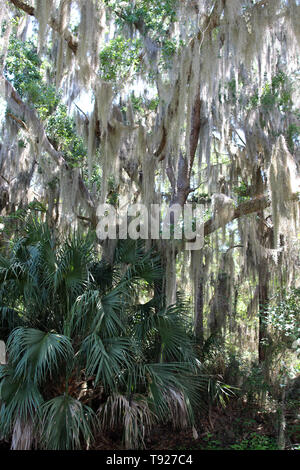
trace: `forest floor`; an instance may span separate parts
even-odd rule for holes
[[[275,412],[268,411],[266,412],[257,411],[257,408],[246,406],[242,403],[237,401],[232,401],[224,408],[216,407],[211,410],[209,415],[206,413],[199,417],[195,426],[198,435],[198,439],[194,439],[192,430],[175,430],[166,426],[155,427],[150,434],[145,440],[146,450],[226,450],[273,450],[277,449],[277,433],[276,429],[278,420]],[[112,432],[105,436],[102,435],[97,438],[93,448],[99,450],[121,450],[125,448],[122,445],[120,432]],[[287,445],[293,447],[300,442],[299,426],[292,422]]]

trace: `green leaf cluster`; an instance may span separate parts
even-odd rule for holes
[[[4,71],[6,78],[11,81],[13,85],[23,99],[29,103],[34,105],[43,120],[47,118],[56,108],[60,100],[59,94],[56,91],[55,87],[47,85],[43,80],[43,77],[41,72],[42,62],[37,53],[36,47],[32,41],[22,41],[17,39],[15,35],[12,35],[9,42],[9,46]]]
[[[161,38],[167,34],[171,23],[173,23],[176,19],[176,12],[177,0],[155,0],[150,2],[146,0],[139,0],[134,3],[128,0],[121,2],[114,0],[105,0],[105,2],[117,15],[119,24],[121,25],[125,23],[130,24],[137,24],[139,23],[145,25],[146,31]]]
[[[57,149],[63,152],[65,159],[73,166],[78,166],[87,155],[87,150],[82,138],[77,135],[75,125],[74,119],[69,116],[68,113],[67,106],[60,103],[53,114],[48,118],[46,126],[46,131],[52,142]]]
[[[140,39],[126,39],[120,35],[108,42],[108,44],[100,51],[100,74],[103,79],[109,81],[115,81],[124,79],[131,69],[135,72],[140,71],[140,63],[141,61],[140,56],[142,52],[142,43]]]

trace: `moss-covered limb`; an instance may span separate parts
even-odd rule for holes
[[[267,196],[259,196],[244,202],[239,205],[230,216],[227,220],[222,219],[222,225],[226,225],[230,222],[243,216],[262,211],[267,208],[271,206],[271,199]],[[222,226],[213,218],[211,218],[205,222],[204,227],[204,235],[208,235],[212,233],[216,230]],[[299,194],[295,192],[289,200],[293,202],[299,201]]]
[[[7,116],[9,117],[19,124],[22,128],[28,132],[29,132],[29,130],[26,125],[24,121],[23,121],[19,118],[13,114],[9,112],[7,112]]]
[[[70,31],[66,29],[62,29],[60,23],[55,17],[51,16],[49,22],[49,26],[55,31],[61,35],[67,43],[69,47],[75,55],[77,52],[78,46],[78,42],[70,32]],[[19,9],[20,9],[26,13],[31,16],[36,16],[35,8],[31,6],[20,0],[7,0],[12,4]]]
[[[36,111],[28,106],[21,98],[19,94],[5,77],[1,76],[0,79],[0,85],[5,91],[6,98],[9,104],[12,100],[14,104],[14,109],[17,105],[19,111],[19,115],[25,116],[25,122],[22,120],[22,128],[28,131],[30,126],[30,137],[41,144],[43,148],[60,168],[68,171],[72,170],[61,153],[56,150],[49,140],[47,136],[42,122],[37,115]],[[95,204],[88,190],[80,175],[79,178],[79,190],[82,196],[82,200],[84,201],[89,212],[94,219],[95,217]]]

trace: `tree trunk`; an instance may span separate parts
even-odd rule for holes
[[[267,264],[265,260],[261,260],[258,270],[259,282],[259,363],[263,363],[266,358],[266,349],[267,347],[265,343],[267,340],[267,330],[265,322],[265,309],[267,305],[268,301],[268,287],[269,277],[268,268]]]
[[[204,294],[203,277],[200,275],[196,286],[195,301],[195,335],[197,343],[201,348],[203,347],[204,339],[203,313],[204,301]],[[203,272],[203,262],[202,264],[202,268],[201,272]]]

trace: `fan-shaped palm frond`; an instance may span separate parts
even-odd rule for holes
[[[91,261],[93,251],[91,238],[86,238],[74,237],[65,242],[65,243],[58,253],[56,270],[53,277],[54,285],[54,289],[56,290],[63,285],[71,294],[79,295],[88,284],[89,276],[88,265]]]
[[[131,367],[132,361],[131,352],[132,340],[129,338],[122,338],[114,337],[101,339],[99,335],[93,333],[86,338],[82,344],[81,352],[86,358],[86,372],[88,376],[95,376],[95,385],[100,381],[106,390],[116,390],[120,385],[124,385],[124,371]]]
[[[116,262],[127,265],[127,269],[124,277],[127,279],[132,281],[136,278],[143,279],[150,284],[156,280],[161,279],[163,273],[159,256],[152,251],[145,252],[143,240],[123,240],[119,242],[116,253]]]
[[[144,255],[143,241],[139,239],[140,240],[125,239],[127,240],[119,240],[115,253],[115,257],[114,261],[116,264],[121,263],[128,265],[133,265],[137,264]]]
[[[91,264],[90,268],[90,272],[92,281],[97,287],[101,293],[104,293],[113,286],[114,276],[116,270],[114,265],[112,265],[104,261],[96,262]]]
[[[7,365],[3,366],[0,366],[0,400],[1,404],[0,413],[0,424],[1,434],[8,437],[11,433],[15,422],[18,417],[23,424],[29,420],[33,421],[39,412],[40,407],[43,402],[43,398],[36,385],[32,381],[28,380],[16,379],[14,375],[14,369]]]
[[[75,334],[79,334],[84,335],[89,333],[92,329],[92,325],[95,321],[96,316],[101,315],[102,311],[101,296],[99,291],[94,289],[89,289],[77,298],[72,307],[70,314],[70,318],[67,318],[65,324],[65,330],[69,335]]]
[[[71,360],[73,356],[73,349],[70,340],[65,336],[52,333],[46,333],[35,329],[19,327],[14,330],[10,336],[7,345],[8,353],[10,362],[15,369],[14,376],[25,380],[29,378],[37,384],[45,380],[47,374],[52,374],[59,369],[58,367],[61,362]]]
[[[22,323],[22,317],[19,315],[23,313],[15,308],[10,307],[6,306],[0,306],[0,324],[3,325],[7,325],[8,329],[11,330],[18,326]],[[0,303],[1,301],[1,293],[0,295]]]
[[[65,450],[80,449],[93,440],[93,433],[96,423],[96,416],[92,409],[66,394],[56,397],[42,405],[41,410],[41,443],[46,449],[53,450]]]
[[[92,332],[98,332],[101,330],[103,336],[110,337],[119,336],[124,330],[125,325],[124,310],[127,294],[125,284],[117,286],[103,296],[100,291],[93,289],[88,290],[78,297],[73,305],[68,323],[68,330],[71,334],[75,332],[87,335]]]
[[[121,282],[116,286],[108,293],[101,298],[101,303],[103,314],[99,318],[99,322],[96,318],[93,325],[94,329],[98,330],[101,326],[102,331],[105,331],[107,336],[118,336],[120,332],[124,331],[125,325],[126,320],[124,315],[126,306],[127,306],[130,298],[130,295],[128,289],[128,282]]]
[[[181,361],[188,362],[192,364],[197,360],[193,345],[193,340],[187,335],[188,323],[188,319],[178,306],[176,305],[161,310],[157,312],[153,309],[149,311],[149,310],[142,309],[140,317],[135,326],[135,334],[140,342],[144,342],[147,337],[155,332],[159,335],[161,346],[159,359],[167,362],[174,361]]]
[[[183,393],[179,391],[173,389],[169,389],[165,391],[164,396],[165,401],[167,404],[170,416],[171,421],[175,429],[183,429],[188,427],[191,423],[191,417],[190,410],[185,397]]]
[[[193,423],[193,410],[203,405],[202,401],[201,392],[207,390],[207,378],[201,374],[199,369],[198,375],[195,370],[196,365],[180,362],[173,362],[171,363],[157,363],[147,364],[143,363],[137,364],[129,371],[128,379],[128,386],[132,389],[137,389],[138,384],[143,384],[149,392],[149,403],[153,411],[160,421],[164,422],[170,418],[170,411],[168,401],[166,397],[170,390],[174,390],[181,395],[187,409],[189,422]]]
[[[42,241],[44,243],[48,243],[53,241],[53,235],[48,225],[44,223],[41,219],[36,216],[30,216],[23,219],[23,231],[28,245],[33,245]]]
[[[208,398],[211,403],[218,402],[220,403],[222,407],[225,407],[226,403],[229,398],[234,396],[236,388],[224,383],[221,376],[214,376],[208,375],[207,380],[207,388]]]

